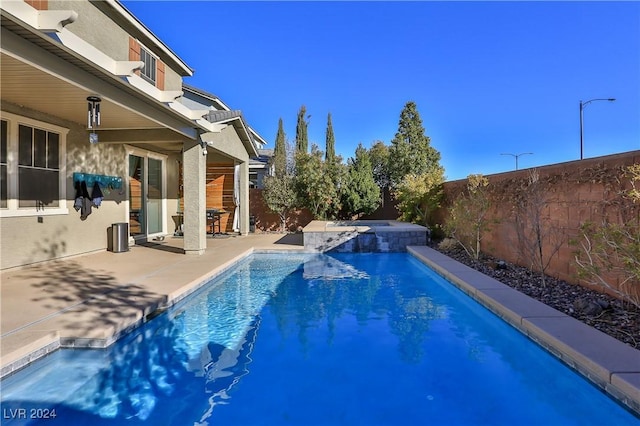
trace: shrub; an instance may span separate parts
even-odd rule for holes
[[[529,260],[530,270],[539,272],[543,287],[546,287],[546,273],[552,259],[558,252],[566,240],[564,230],[553,223],[549,214],[549,206],[553,201],[551,197],[548,185],[542,182],[537,169],[531,169],[526,181],[518,187],[514,197],[514,206],[516,233],[525,258]]]
[[[394,191],[394,195],[398,203],[397,209],[399,210],[402,220],[421,224],[422,225],[428,225],[429,219],[432,212],[439,207],[443,192],[442,185],[444,181],[444,170],[440,167],[436,167],[429,171],[421,174],[410,174],[405,176]]]
[[[459,194],[451,207],[449,215],[444,227],[445,231],[449,237],[455,239],[473,259],[479,259],[481,251],[481,242],[483,233],[490,230],[490,222],[487,218],[487,213],[490,206],[490,202],[487,189],[489,182],[487,178],[480,174],[473,174],[468,176],[466,190]]]
[[[622,219],[618,222],[613,222],[606,219],[599,225],[591,222],[585,223],[581,226],[579,240],[573,242],[578,248],[575,254],[575,261],[577,265],[579,276],[590,284],[602,287],[615,294],[623,300],[631,303],[640,308],[640,219],[637,212],[637,208],[640,203],[640,192],[635,186],[640,179],[640,163],[627,167],[627,175],[630,179],[631,189],[620,195],[632,200],[635,207],[635,214],[631,214],[626,220]]]
[[[459,244],[455,239],[449,238],[445,238],[438,244],[438,248],[443,251],[449,251],[455,249]]]

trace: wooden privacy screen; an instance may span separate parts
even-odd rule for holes
[[[227,212],[221,216],[220,228],[222,232],[233,232],[233,217],[235,208],[234,197],[234,163],[212,163],[207,165],[206,176],[206,208],[222,210]],[[179,184],[180,210],[184,212],[184,197],[182,167],[179,167]]]
[[[133,171],[133,175],[129,177],[129,200],[130,204],[129,207],[130,211],[129,216],[129,231],[131,235],[143,234],[143,231],[140,220],[140,213],[142,209],[142,182],[141,169],[137,165]]]

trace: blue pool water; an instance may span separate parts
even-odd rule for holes
[[[2,382],[2,424],[87,425],[561,425],[638,425],[640,420],[408,254],[272,255],[253,255],[195,294],[105,350],[60,350]]]

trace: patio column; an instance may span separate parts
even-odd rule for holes
[[[247,235],[249,231],[249,214],[250,216],[249,207],[249,174],[248,161],[240,162],[240,177],[239,181],[240,187],[239,195],[240,201],[239,224],[239,230],[241,235]]]
[[[183,148],[183,164],[184,224],[184,246],[185,254],[194,254],[199,255],[205,253],[206,247],[206,155],[203,155],[203,150],[198,141],[185,141]]]

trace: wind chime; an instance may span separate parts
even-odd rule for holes
[[[101,98],[94,96],[87,97],[88,105],[88,129],[93,130],[100,126],[100,106]],[[98,143],[98,135],[95,131],[91,131],[89,135],[89,141],[92,145]]]

